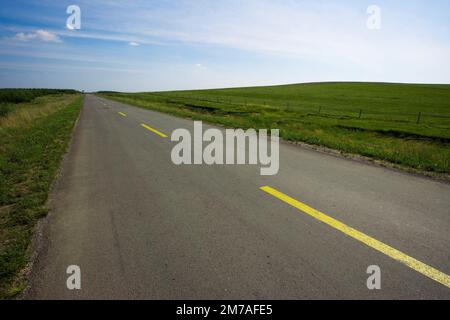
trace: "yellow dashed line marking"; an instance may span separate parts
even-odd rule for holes
[[[259,188],[263,191],[296,208],[301,211],[341,232],[392,258],[404,264],[410,268],[420,273],[449,288],[450,288],[450,276],[420,261],[405,254],[400,251],[373,238],[315,209],[276,190],[268,186]]]
[[[126,117],[126,114],[122,112],[118,112],[118,114],[124,117]]]
[[[150,131],[162,137],[163,138],[167,138],[168,136],[161,132],[145,124],[141,124],[141,126]]]

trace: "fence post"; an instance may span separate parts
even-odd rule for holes
[[[422,115],[420,111],[417,118],[417,120],[416,124],[419,124],[421,120],[421,115]]]
[[[362,109],[360,109],[359,114],[359,119],[361,119],[362,115]]]
[[[319,105],[318,114],[322,113],[321,112],[322,107],[320,106]]]

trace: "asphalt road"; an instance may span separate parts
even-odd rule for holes
[[[177,166],[172,163],[170,153],[175,143],[170,141],[170,135],[177,128],[194,128],[191,121],[87,95],[68,155],[63,163],[61,175],[52,193],[50,203],[51,210],[43,230],[43,245],[31,275],[31,285],[25,297],[31,299],[123,298],[166,299],[407,299],[415,298],[450,299],[450,288],[445,285],[450,273],[450,185],[411,175],[286,144],[280,144],[280,172],[275,176],[260,176],[259,166],[242,165],[212,166],[203,165]],[[377,240],[426,265],[423,271],[420,266],[411,267],[339,229],[338,223],[343,223]],[[266,185],[309,206],[334,219],[329,224],[260,189]],[[68,290],[66,286],[66,267],[77,264],[81,269],[81,290]],[[378,265],[381,271],[381,290],[369,290],[366,284],[369,265]],[[140,124],[146,124],[169,136],[164,138],[144,128]],[[427,267],[443,279],[444,284],[426,274]]]

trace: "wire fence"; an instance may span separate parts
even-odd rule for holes
[[[239,99],[235,97],[219,96],[221,97],[201,97],[197,96],[155,93],[142,93],[147,96],[150,95],[161,99],[167,103],[175,103],[185,105],[192,101],[208,104],[208,109],[215,110],[213,109],[221,110],[225,106],[231,108],[230,110],[260,108],[262,107],[271,110],[276,111],[281,109],[286,112],[301,113],[311,116],[328,117],[343,119],[354,119],[380,121],[387,121],[413,123],[417,125],[424,124],[430,124],[448,126],[450,127],[450,114],[439,114],[429,113],[421,111],[416,113],[394,112],[389,112],[373,110],[368,110],[368,108],[350,108],[346,109],[324,105],[315,105],[315,106],[300,104],[298,102],[286,101],[273,101],[266,99],[259,98]]]

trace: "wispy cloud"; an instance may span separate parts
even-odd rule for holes
[[[61,43],[62,41],[58,35],[49,31],[41,29],[37,29],[39,30],[28,32],[22,32],[16,33],[16,34],[13,39],[20,41],[25,41],[38,40],[42,41],[49,42]]]
[[[206,70],[207,69],[206,66],[202,65],[204,64],[198,63],[194,65],[196,66],[195,67],[199,69]]]
[[[429,64],[436,67],[436,59],[429,59],[435,57],[441,59],[450,56],[450,46],[440,39],[431,38],[429,30],[420,18],[405,14],[403,16],[393,9],[383,7],[386,14],[382,31],[373,32],[366,28],[367,13],[364,4],[355,5],[321,1],[226,0],[218,2],[181,0],[160,5],[143,1],[138,1],[131,4],[117,1],[99,1],[90,10],[92,19],[84,23],[85,33],[70,32],[60,33],[61,36],[94,38],[92,39],[134,42],[141,44],[181,44],[214,46],[297,59],[310,62],[333,64],[351,63],[366,69],[372,69],[380,64],[390,68],[406,67],[412,64]],[[409,24],[405,27],[405,20]]]
[[[130,47],[131,46],[135,46],[134,47],[140,46],[140,44],[138,42],[133,41],[129,42]]]

